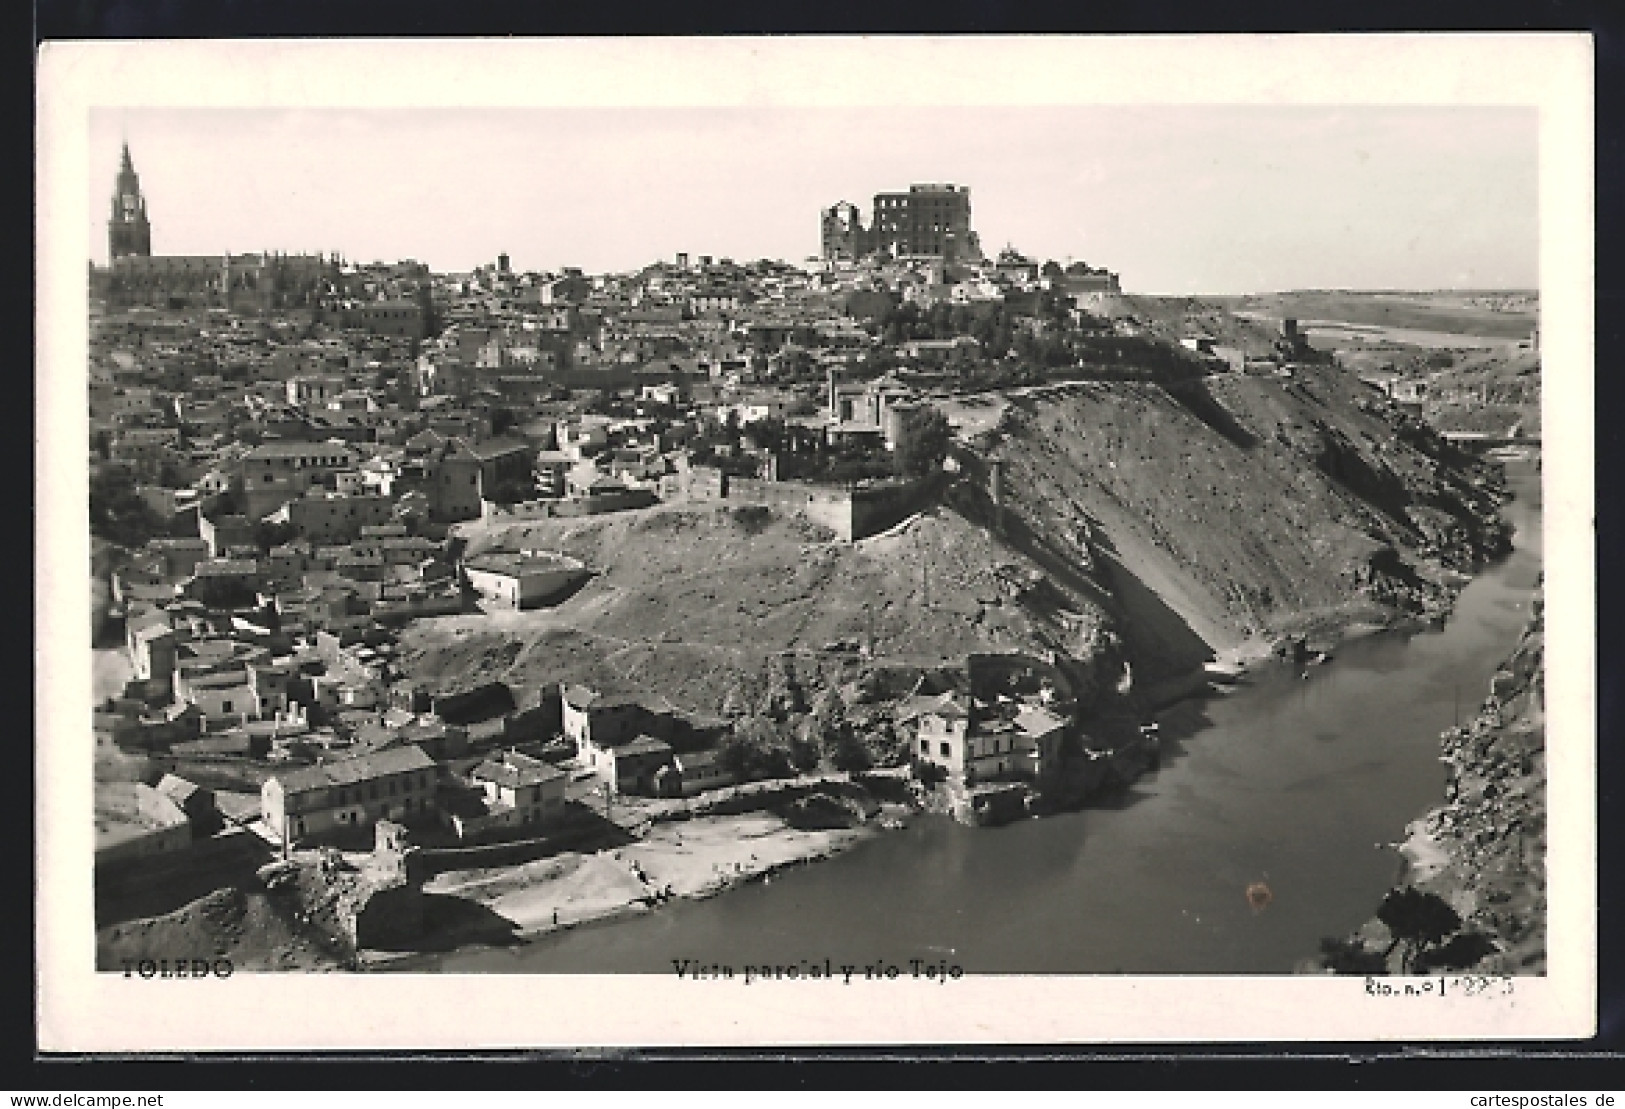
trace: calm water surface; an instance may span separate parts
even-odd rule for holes
[[[947,958],[971,973],[1286,973],[1325,936],[1345,934],[1369,918],[1400,868],[1394,847],[1406,824],[1441,801],[1444,778],[1437,737],[1457,716],[1470,716],[1523,627],[1540,563],[1540,488],[1532,465],[1513,463],[1515,553],[1471,582],[1444,629],[1408,637],[1386,633],[1346,645],[1307,681],[1283,667],[1226,696],[1176,706],[1162,715],[1166,754],[1161,770],[1143,776],[1119,805],[991,829],[965,828],[944,818],[919,817],[907,830],[886,832],[836,858],[781,873],[770,884],[745,886],[706,902],[683,902],[640,917],[588,926],[514,948],[462,950],[416,968],[460,972],[672,973],[673,958],[737,964],[831,958],[838,962]],[[1244,891],[1259,880],[1274,893],[1266,910],[1254,913]]]

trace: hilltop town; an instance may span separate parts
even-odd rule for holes
[[[506,255],[461,274],[323,255],[154,256],[145,199],[127,149],[112,201],[109,266],[90,268],[89,447],[96,697],[96,868],[103,968],[185,933],[264,966],[352,965],[357,954],[551,927],[615,908],[707,892],[931,809],[981,824],[1081,804],[1130,781],[1160,757],[1149,711],[1269,654],[1311,659],[1351,625],[1437,618],[1470,568],[1507,547],[1496,468],[1431,427],[1394,366],[1343,365],[1290,317],[1262,318],[1213,302],[1132,296],[1109,269],[981,250],[963,185],[877,194],[870,222],[845,201],[820,214],[821,255],[804,266],[683,254],[629,273],[519,271]],[[685,871],[663,847],[680,824],[692,828]]]

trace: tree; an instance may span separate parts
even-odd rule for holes
[[[871,755],[859,736],[849,728],[843,728],[830,746],[829,757],[832,766],[839,770],[853,772],[859,772],[869,769],[873,763]]]
[[[917,759],[911,763],[910,769],[914,778],[926,786],[934,786],[945,780],[948,775],[947,769],[936,763]]]
[[[817,379],[817,366],[811,354],[805,349],[798,347],[786,347],[780,355],[778,377],[784,381],[799,382]]]
[[[127,547],[140,547],[153,537],[164,533],[165,523],[149,504],[136,493],[132,475],[121,466],[104,466],[91,477],[89,493],[90,527],[92,534]]]
[[[255,542],[262,552],[268,552],[274,548],[286,544],[296,537],[298,533],[297,528],[290,522],[278,522],[261,519],[254,524]]]
[[[756,773],[759,778],[780,778],[793,777],[796,772],[790,750],[783,746],[772,746],[759,751],[756,760]]]
[[[1392,939],[1385,956],[1401,943],[1406,945],[1404,964],[1409,969],[1419,956],[1442,943],[1461,928],[1463,922],[1454,908],[1437,895],[1408,886],[1402,890],[1389,891],[1376,916],[1389,929]]]
[[[518,414],[511,408],[504,406],[499,406],[491,410],[492,433],[493,437],[500,436],[516,426],[519,421]]]
[[[897,447],[895,463],[899,474],[910,477],[923,477],[939,471],[952,443],[952,429],[946,417],[936,407],[926,406],[908,414],[903,421],[903,434]]]
[[[777,452],[783,449],[786,436],[786,426],[783,420],[773,415],[752,422],[748,427],[748,435],[761,449],[771,452]]]
[[[741,783],[752,779],[755,761],[753,744],[742,736],[735,735],[724,741],[719,748],[718,763],[721,768]]]
[[[803,773],[809,773],[816,770],[821,760],[821,752],[818,744],[803,736],[799,736],[790,742],[789,752],[791,761],[795,769]]]

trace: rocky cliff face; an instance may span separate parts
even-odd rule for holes
[[[1452,450],[1424,427],[1408,423],[1351,375],[1327,366],[1303,366],[1290,377],[1221,376],[1168,384],[1102,382],[1053,387],[1016,396],[983,447],[1001,466],[1008,533],[1058,562],[1097,570],[1139,669],[1149,677],[1198,665],[1210,652],[1292,632],[1320,633],[1352,621],[1435,615],[1449,609],[1461,570],[1505,550],[1509,534],[1497,515],[1502,501],[1494,472]]]
[[[1461,580],[1454,572],[1504,546],[1493,473],[1452,452],[1423,426],[1406,427],[1381,397],[1335,366],[1305,365],[1286,378],[1221,375],[1199,379],[1104,381],[1033,388],[958,406],[963,414],[990,413],[983,424],[964,424],[959,473],[934,507],[884,533],[850,545],[792,513],[776,509],[745,527],[729,504],[677,503],[645,512],[517,524],[476,534],[470,546],[540,547],[576,557],[595,571],[592,581],[557,610],[416,622],[403,636],[402,666],[430,685],[500,680],[520,689],[566,680],[663,699],[688,712],[752,715],[798,726],[818,692],[914,672],[893,696],[907,696],[920,674],[982,652],[1025,654],[1062,670],[1081,715],[1099,714],[1117,699],[1179,686],[1228,648],[1265,650],[1283,635],[1330,635],[1346,624],[1443,613]]]
[[[1543,623],[1539,594],[1535,596],[1532,619],[1515,651],[1492,680],[1492,689],[1479,715],[1465,729],[1453,729],[1443,737],[1444,756],[1451,770],[1446,789],[1447,803],[1426,818],[1424,833],[1443,850],[1448,861],[1422,884],[1450,900],[1464,919],[1464,928],[1490,935],[1497,948],[1474,966],[1493,973],[1543,973],[1546,963],[1546,868],[1547,833]]]
[[[1490,692],[1475,718],[1464,727],[1451,729],[1442,736],[1443,757],[1449,767],[1445,804],[1412,825],[1404,852],[1410,865],[1402,886],[1443,901],[1454,910],[1460,924],[1421,953],[1412,970],[1452,969],[1497,974],[1541,974],[1546,969],[1546,878],[1547,822],[1542,608],[1538,592],[1532,604],[1532,617],[1515,650],[1492,679]],[[1358,973],[1400,973],[1409,952],[1386,923],[1375,919],[1348,941],[1328,941],[1320,967]]]

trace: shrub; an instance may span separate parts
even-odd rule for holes
[[[817,769],[821,758],[821,754],[817,744],[802,738],[792,740],[789,750],[790,761],[797,770],[803,773],[809,773]]]
[[[896,453],[897,471],[904,476],[923,477],[939,471],[952,443],[952,429],[946,417],[935,407],[924,407],[908,415],[904,421],[904,434]]]
[[[839,771],[858,772],[871,768],[872,760],[867,749],[858,737],[849,732],[841,735],[831,746],[830,755],[831,764]]]
[[[765,531],[772,521],[772,512],[769,507],[758,505],[744,505],[732,509],[731,517],[735,524],[749,535],[758,535]]]
[[[1404,890],[1390,891],[1376,915],[1389,930],[1393,940],[1388,950],[1401,943],[1407,944],[1406,962],[1407,968],[1411,968],[1421,955],[1440,944],[1461,928],[1463,922],[1457,912],[1438,895],[1407,886]]]
[[[911,774],[918,781],[927,786],[934,786],[946,780],[947,776],[947,770],[938,764],[922,760],[915,760],[911,765]]]

